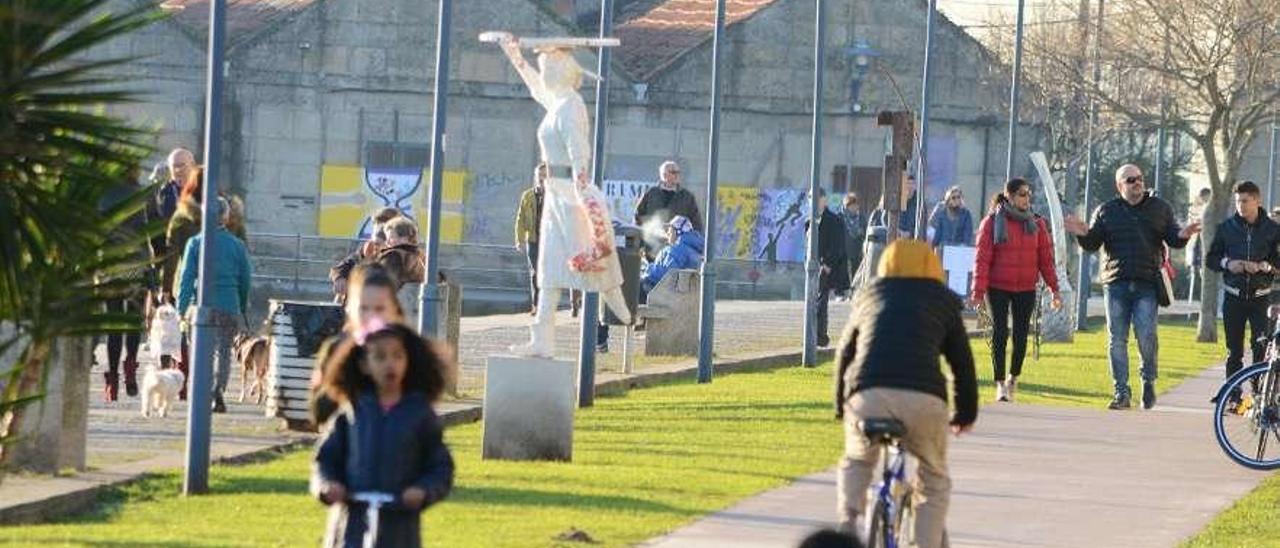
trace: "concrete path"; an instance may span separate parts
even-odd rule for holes
[[[1199,531],[1211,519],[1267,476],[1232,464],[1215,445],[1208,399],[1222,379],[1222,367],[1215,367],[1169,391],[1152,411],[1113,412],[1102,409],[1070,409],[1011,404],[984,405],[975,432],[951,443],[950,458],[954,489],[948,524],[953,546],[993,547],[1086,546],[1170,547]],[[644,545],[657,548],[734,547],[793,547],[812,530],[831,525],[835,509],[835,469],[799,479],[790,486],[761,494]]]

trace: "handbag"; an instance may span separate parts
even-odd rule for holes
[[[1162,254],[1164,258],[1162,263],[1158,269],[1159,273],[1158,280],[1157,297],[1157,301],[1160,307],[1167,307],[1171,305],[1174,299],[1173,290],[1172,277],[1171,272],[1173,268],[1166,249]]]

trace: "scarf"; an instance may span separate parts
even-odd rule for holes
[[[999,205],[994,214],[995,219],[994,230],[994,242],[997,244],[1008,242],[1007,226],[1005,222],[1006,217],[1010,218],[1023,224],[1025,232],[1029,235],[1035,235],[1037,230],[1037,225],[1035,221],[1036,216],[1031,210],[1023,211],[1016,208],[1007,203],[1003,203]]]

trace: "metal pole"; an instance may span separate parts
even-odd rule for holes
[[[224,76],[225,0],[211,0],[210,13],[205,117],[204,152],[205,167],[202,198],[204,207],[201,223],[201,236],[194,332],[190,354],[193,359],[189,397],[189,408],[186,436],[186,456],[182,491],[184,495],[207,493],[211,430],[212,368],[214,326],[211,321],[207,298],[214,288],[213,263],[210,259],[216,252],[216,242],[212,236],[219,220],[210,214],[210,206],[217,210],[217,186],[220,174],[221,137]]]
[[[931,96],[931,61],[934,43],[933,39],[937,9],[937,0],[929,0],[929,5],[926,23],[925,56],[923,67],[921,106],[920,111],[920,122],[919,156],[916,173],[916,192],[915,231],[914,238],[919,239],[927,239],[927,230],[925,216],[926,200],[929,117],[929,108]]]
[[[819,180],[821,176],[822,121],[824,74],[825,0],[815,0],[815,29],[813,95],[813,107],[811,165],[809,185],[810,219],[807,235],[807,246],[805,290],[804,346],[802,356],[802,366],[807,367],[816,366],[816,310],[820,291],[819,282],[818,232],[821,215],[818,205]]]
[[[1160,120],[1157,132],[1157,148],[1154,160],[1154,173],[1153,192],[1158,196],[1162,186],[1164,174],[1164,156],[1166,145],[1167,132],[1166,127],[1167,122],[1168,96],[1162,96],[1161,101]],[[1170,38],[1167,26],[1164,35],[1164,57],[1163,62],[1167,67],[1170,57]],[[1162,87],[1167,88],[1167,78],[1162,75]]]
[[[437,22],[436,60],[434,73],[433,128],[429,183],[427,197],[427,224],[425,238],[426,254],[424,264],[425,276],[421,287],[418,323],[419,334],[434,338],[438,333],[437,327],[439,319],[437,315],[440,301],[438,278],[439,263],[438,258],[444,153],[448,89],[448,79],[452,0],[439,0]]]
[[[1013,179],[1013,166],[1016,153],[1016,146],[1017,126],[1019,118],[1019,102],[1021,79],[1020,73],[1021,69],[1023,48],[1025,0],[1018,0],[1016,24],[1014,62],[1010,98],[1006,170],[1005,181]]]
[[[1162,103],[1160,127],[1157,130],[1157,148],[1154,160],[1154,173],[1153,192],[1158,196],[1162,186],[1163,176],[1164,153],[1166,146],[1165,109],[1165,105]]]
[[[990,137],[992,129],[990,125],[985,125],[984,129],[982,170],[981,183],[981,189],[979,198],[979,204],[985,204],[988,197],[989,156]]]
[[[1276,174],[1276,160],[1277,136],[1278,128],[1273,114],[1270,135],[1268,169],[1266,194],[1268,215],[1272,207],[1274,207],[1273,196]]]
[[[302,236],[300,232],[295,235],[295,274],[293,286],[295,291],[299,290],[301,262],[301,258]]]
[[[1091,99],[1087,124],[1087,147],[1082,215],[1085,222],[1089,222],[1090,192],[1093,177],[1095,145],[1095,128],[1098,112],[1098,104],[1096,99]],[[1077,329],[1082,330],[1087,329],[1087,305],[1090,294],[1090,254],[1082,249],[1079,255],[1077,318]],[[1101,84],[1101,68],[1100,55],[1105,7],[1105,0],[1098,0],[1098,12],[1094,41],[1094,64],[1093,79],[1095,88]]]
[[[591,407],[594,401],[596,354],[599,297],[597,293],[587,292],[584,296],[581,318],[580,345],[578,357],[579,373],[579,407]],[[608,82],[611,53],[608,47],[600,47],[598,53],[597,73],[601,79],[596,84],[595,103],[594,137],[591,168],[593,183],[598,186],[602,185],[603,178],[605,147],[605,136],[608,107]],[[612,22],[612,0],[602,0],[599,37],[604,38],[611,32]],[[624,342],[624,361],[628,345]]]
[[[725,0],[717,0],[713,35],[712,56],[707,183],[707,190],[704,227],[707,232],[704,257],[701,269],[701,298],[699,314],[699,346],[697,379],[699,383],[708,383],[712,381],[713,367],[715,296],[715,258],[717,203],[718,160],[720,128],[720,69],[721,49],[725,23]]]

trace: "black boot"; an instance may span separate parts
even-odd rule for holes
[[[213,398],[212,413],[226,413],[226,407],[221,394],[215,394]]]
[[[1131,405],[1131,398],[1129,393],[1125,392],[1117,392],[1108,406],[1109,409],[1114,410],[1121,410],[1130,409]]]
[[[104,375],[105,384],[104,389],[104,401],[108,403],[116,402],[118,399],[118,372],[114,371],[106,371]]]
[[[136,375],[138,364],[136,360],[128,360],[123,363],[124,371],[124,377],[126,394],[130,397],[136,397],[138,394],[138,387]]]

